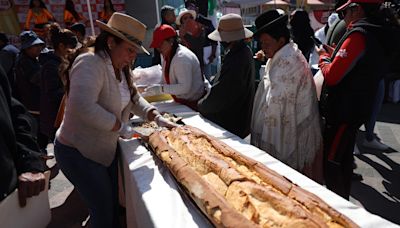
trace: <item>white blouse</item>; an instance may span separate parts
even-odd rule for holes
[[[130,93],[126,78],[124,73],[121,70],[121,82],[117,85],[119,85],[119,87],[121,98],[121,112],[123,111],[125,107],[129,104],[130,98]]]
[[[207,81],[202,75],[200,64],[195,54],[187,48],[181,45],[180,44],[176,51],[176,53],[171,62],[169,73],[170,80],[170,84],[167,84],[163,75],[162,80],[164,93],[175,95],[179,98],[191,101],[197,100],[203,96],[206,86]],[[165,70],[165,61],[163,61],[163,73]]]

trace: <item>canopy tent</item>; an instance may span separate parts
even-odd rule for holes
[[[320,10],[325,9],[325,10],[329,9],[333,9],[334,5],[333,3],[323,2],[319,0],[307,0],[306,3],[309,8],[313,10],[319,9]]]
[[[287,6],[285,5],[290,5],[289,3],[283,0],[272,0],[268,2],[263,5],[282,5]]]
[[[258,6],[263,4],[267,2],[269,0],[228,0],[225,2],[235,3],[240,5],[253,6]]]
[[[279,8],[284,10],[287,11],[289,9],[290,5],[291,4],[283,0],[272,0],[262,5],[262,10],[263,12],[268,10],[271,9],[275,9]]]

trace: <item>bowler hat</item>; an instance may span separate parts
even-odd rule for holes
[[[103,30],[108,32],[118,37],[139,48],[143,52],[149,55],[149,52],[141,45],[145,39],[146,29],[147,27],[142,23],[136,19],[128,15],[118,12],[114,12],[106,25],[105,23],[98,20],[96,20],[97,25]]]
[[[286,14],[282,15],[276,10],[274,8],[273,10],[269,10],[260,15],[256,18],[255,23],[257,31],[255,32],[254,36],[259,36],[262,32],[267,32],[275,28],[285,26],[287,25],[288,17]]]

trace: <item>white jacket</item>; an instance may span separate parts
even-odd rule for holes
[[[181,45],[179,45],[175,54],[171,62],[170,68],[169,72],[170,84],[167,84],[164,77],[162,77],[162,81],[164,92],[169,94],[176,95],[178,98],[187,100],[192,101],[200,99],[204,93],[206,80],[202,75],[199,61],[194,53],[187,48]],[[163,69],[163,73],[165,70],[165,61],[163,61]]]
[[[151,105],[138,94],[128,104],[125,108],[121,108],[121,96],[119,86],[119,81],[116,79],[111,60],[107,54],[103,56],[92,53],[86,53],[77,57],[72,66],[70,77],[70,91],[66,103],[64,119],[57,133],[57,140],[63,144],[76,148],[85,157],[101,164],[105,166],[109,166],[115,157],[119,135],[118,132],[111,131],[117,119],[123,122],[127,122],[129,118],[129,114],[133,113],[145,119],[146,119],[148,112],[156,108]]]

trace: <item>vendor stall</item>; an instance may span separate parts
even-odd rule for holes
[[[120,139],[120,146],[122,155],[123,181],[124,188],[128,227],[211,227],[213,226],[192,201],[176,181],[168,169],[149,149],[142,145],[138,139],[126,140]],[[208,134],[213,136],[243,154],[262,163],[266,166],[282,175],[304,189],[314,194],[322,199],[333,208],[346,216],[358,225],[362,227],[395,227],[396,225],[375,215],[369,213],[365,210],[344,199],[277,160],[266,153],[250,145],[243,140],[202,117],[198,114],[185,106],[172,102],[162,102],[155,104],[161,112],[165,112],[174,113],[178,116],[182,116],[185,124],[197,127]]]

